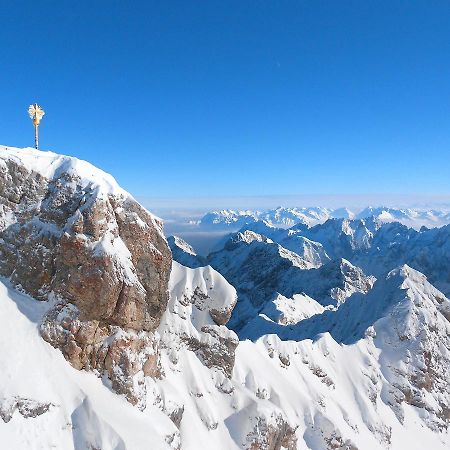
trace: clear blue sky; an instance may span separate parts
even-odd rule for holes
[[[25,109],[36,100],[47,112],[41,127],[41,147],[86,159],[112,173],[123,186],[138,196],[214,196],[349,193],[450,193],[450,1],[310,1],[222,1],[14,1],[2,4],[0,35],[0,144],[22,146],[33,145],[33,130]]]

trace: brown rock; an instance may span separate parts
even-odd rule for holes
[[[6,224],[6,219],[0,220],[0,274],[11,277],[12,282],[37,298],[45,299],[51,290],[80,309],[82,320],[97,320],[137,330],[154,330],[158,325],[168,301],[167,287],[171,264],[171,253],[161,232],[161,223],[131,198],[123,194],[106,193],[93,186],[75,175],[62,172],[54,179],[47,179],[35,172],[29,171],[18,162],[8,160],[6,169],[0,170],[0,213],[14,215],[13,223]]]
[[[61,301],[46,316],[41,326],[41,334],[45,340],[62,351],[67,360],[77,369],[95,370],[99,375],[107,374],[114,390],[125,395],[129,401],[142,407],[145,390],[144,376],[161,377],[162,372],[159,360],[158,340],[153,333],[165,311],[168,299],[168,283],[171,267],[171,253],[162,232],[162,223],[120,189],[105,189],[101,187],[102,180],[81,178],[73,169],[67,173],[67,158],[59,157],[52,163],[61,165],[50,180],[23,165],[17,157],[8,159],[0,167],[0,275],[10,277],[12,283],[38,299],[46,300],[51,292]]]

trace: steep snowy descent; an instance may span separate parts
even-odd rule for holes
[[[51,448],[77,450],[92,448],[124,450],[142,450],[144,441],[151,449],[169,450],[168,440],[176,443],[178,431],[169,418],[155,406],[148,405],[144,414],[125,400],[108,389],[95,375],[75,369],[68,364],[61,353],[45,342],[40,336],[39,326],[48,309],[52,307],[52,302],[40,302],[16,291],[4,279],[0,284],[0,305],[2,324],[0,331],[0,428],[1,448],[23,450],[47,450]]]

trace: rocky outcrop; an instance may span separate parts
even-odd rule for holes
[[[297,449],[297,438],[295,434],[295,429],[291,427],[281,414],[277,414],[270,418],[270,420],[264,417],[258,416],[254,427],[247,437],[248,446],[246,448],[249,450],[278,450],[282,449],[293,450]]]
[[[4,423],[8,423],[12,418],[16,410],[23,418],[35,418],[49,411],[54,405],[50,403],[39,402],[35,400],[18,396],[12,396],[14,397],[0,399],[0,417]]]
[[[389,314],[375,325],[375,339],[390,350],[381,354],[383,374],[389,381],[391,385],[385,394],[388,402],[402,423],[404,419],[403,402],[418,408],[423,408],[425,421],[430,428],[437,430],[447,429],[450,425],[450,388],[448,382],[450,371],[450,323],[443,313],[450,307],[450,302],[443,294],[431,285],[423,274],[405,265],[390,272],[385,283],[393,292],[397,288],[396,302]]]
[[[10,278],[12,284],[40,300],[54,298],[56,306],[47,315],[42,327],[42,336],[54,346],[59,348],[75,368],[95,370],[109,375],[114,390],[125,394],[132,403],[139,403],[139,395],[135,375],[141,372],[145,375],[160,376],[158,365],[157,340],[152,332],[158,327],[168,301],[168,283],[171,266],[171,252],[162,233],[162,223],[119,187],[113,178],[85,162],[72,158],[30,149],[3,149],[0,153],[0,275]]]
[[[217,272],[209,266],[195,269],[188,268],[174,262],[170,282],[170,290],[171,294],[168,309],[159,328],[163,347],[170,349],[173,361],[176,362],[177,356],[176,351],[184,347],[194,352],[203,364],[207,367],[221,372],[227,377],[231,377],[235,360],[235,351],[239,342],[236,334],[224,326],[228,322],[237,299],[235,289]]]
[[[41,326],[41,335],[45,340],[61,350],[64,355],[76,369],[82,369],[94,371],[100,375],[106,374],[114,391],[125,396],[129,402],[143,409],[146,407],[145,400],[146,387],[144,377],[162,378],[163,374],[160,359],[159,340],[155,334],[143,331],[125,330],[118,326],[101,324],[98,320],[80,320],[80,314],[78,308],[72,304],[58,304],[45,316]]]
[[[36,171],[19,152],[10,151],[13,157],[2,155],[0,169],[0,202],[2,206],[2,225],[0,229],[0,274],[11,278],[12,282],[36,298],[44,299],[52,292],[77,306],[82,317],[137,330],[155,330],[167,303],[167,289],[171,260],[170,252],[161,231],[161,223],[118,187],[104,185],[109,176],[84,163],[71,158],[57,156],[53,154],[41,156],[41,152],[23,150],[27,157],[50,159],[54,167],[49,178]],[[87,169],[93,172],[89,178],[82,177]]]

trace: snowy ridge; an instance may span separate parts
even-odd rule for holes
[[[147,379],[148,408],[141,412],[111,392],[94,375],[73,370],[57,351],[44,343],[37,333],[37,324],[47,305],[3,287],[0,293],[1,308],[10,319],[8,327],[2,327],[3,342],[9,342],[9,327],[13,327],[17,347],[28,352],[22,364],[7,364],[1,375],[5,388],[3,398],[23,397],[42,404],[52,403],[48,411],[33,418],[23,418],[17,410],[8,423],[0,422],[0,430],[11,448],[25,448],[26,439],[33,439],[34,448],[72,448],[74,438],[81,445],[86,442],[101,448],[142,449],[142,443],[156,449],[171,448],[196,448],[200,445],[209,448],[270,448],[267,439],[273,437],[276,429],[288,448],[324,449],[340,447],[372,449],[421,449],[425,444],[434,449],[445,449],[449,442],[449,436],[420,425],[423,419],[429,421],[432,427],[439,427],[439,403],[431,404],[431,398],[445,400],[442,394],[427,399],[429,411],[424,419],[419,415],[421,389],[404,403],[401,389],[406,390],[419,373],[413,372],[409,375],[390,371],[411,355],[420,359],[420,350],[413,349],[420,338],[419,329],[407,341],[395,323],[410,326],[396,312],[403,302],[425,313],[438,332],[449,326],[437,308],[448,310],[449,301],[427,283],[423,275],[404,267],[389,275],[385,319],[377,320],[364,336],[353,344],[342,346],[327,332],[314,341],[307,339],[282,341],[275,335],[264,335],[254,343],[250,341],[241,342],[236,349],[235,367],[231,378],[227,378],[219,368],[208,368],[198,351],[185,349],[186,337],[211,340],[215,338],[200,331],[206,322],[211,324],[203,305],[184,301],[186,292],[194,292],[198,286],[206,292],[212,269],[188,269],[174,263],[170,305],[160,327],[161,339],[167,344],[163,354],[164,380]],[[233,302],[233,289],[222,280],[214,289]],[[1,348],[0,357],[15,362],[16,347]],[[27,383],[31,369],[37,383]],[[398,388],[392,390],[390,382],[395,378]],[[74,429],[63,426],[68,417]],[[420,366],[409,362],[409,371]],[[448,365],[442,364],[443,376]],[[436,351],[437,341],[430,350]],[[406,312],[412,318],[420,316]]]
[[[0,164],[4,167],[7,160],[11,160],[23,166],[29,170],[38,173],[43,177],[50,180],[57,178],[62,174],[75,175],[80,178],[83,187],[90,186],[98,187],[101,192],[114,195],[131,196],[126,191],[122,189],[111,175],[97,168],[88,162],[72,157],[62,155],[49,151],[37,150],[33,148],[19,148],[0,146]]]
[[[358,212],[354,212],[346,208],[335,209],[316,207],[289,208],[279,207],[268,211],[236,210],[225,210],[209,212],[199,221],[198,228],[203,229],[230,230],[235,231],[244,226],[259,221],[263,221],[272,226],[288,228],[298,224],[312,226],[323,223],[330,219],[365,219],[372,217],[380,222],[399,222],[411,227],[419,229],[423,226],[431,228],[445,225],[450,223],[450,212],[449,208],[440,210],[434,209],[404,208],[374,207],[368,207]]]
[[[167,240],[173,256],[174,260],[175,260],[187,267],[194,268],[205,266],[207,265],[206,259],[201,256],[197,255],[192,247],[185,241],[181,238],[177,236],[169,236]]]

